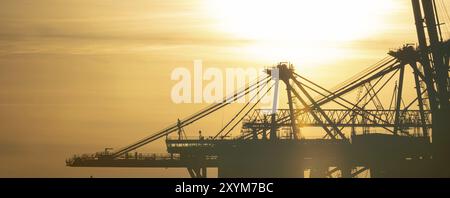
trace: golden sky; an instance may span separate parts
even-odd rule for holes
[[[388,50],[400,47],[406,43],[416,43],[415,30],[410,0],[366,0],[270,1],[168,0],[135,0],[131,1],[111,0],[1,0],[0,5],[0,109],[0,177],[87,177],[91,175],[101,177],[169,177],[188,176],[186,170],[146,169],[98,169],[65,167],[64,160],[73,154],[95,152],[107,147],[119,147],[139,139],[197,110],[202,105],[172,104],[170,98],[170,89],[176,83],[170,80],[171,71],[176,67],[191,67],[194,59],[202,59],[205,67],[263,67],[281,61],[292,61],[302,74],[327,87],[342,81],[368,66],[385,57]],[[164,146],[160,143],[149,147],[152,152],[164,152]],[[208,127],[212,131],[218,127]]]

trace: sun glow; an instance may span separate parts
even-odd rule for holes
[[[244,49],[256,57],[274,61],[285,59],[302,63],[315,63],[318,58],[321,62],[346,54],[345,50],[339,49],[339,45],[344,42],[348,42],[369,37],[381,33],[386,28],[383,23],[388,14],[396,7],[395,1],[383,0],[316,0],[312,1],[294,0],[211,0],[206,3],[211,16],[217,20],[217,28],[238,38],[251,40],[255,43]]]

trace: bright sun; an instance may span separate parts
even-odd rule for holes
[[[304,64],[306,59],[312,59],[317,58],[317,52],[328,54],[328,57],[341,56],[343,52],[337,49],[336,45],[341,42],[346,42],[371,36],[382,31],[386,13],[390,13],[395,6],[395,1],[386,0],[291,0],[208,0],[207,6],[211,16],[218,21],[218,28],[222,31],[230,33],[236,37],[256,41],[255,45],[249,46],[247,50],[259,57],[264,57],[270,59],[292,59],[297,60],[302,59]]]

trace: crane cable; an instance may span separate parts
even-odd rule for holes
[[[388,59],[393,57],[387,56],[385,57],[374,64],[368,67],[354,75],[342,82],[330,89],[331,92],[335,92],[339,90],[340,90],[346,86],[348,86],[350,82],[355,82],[355,79],[360,79],[365,76],[366,76],[371,73],[372,73],[377,70],[381,67],[386,65],[386,62],[392,61],[392,59]]]
[[[264,83],[259,90],[258,89],[254,96],[251,97],[251,98],[237,114],[224,126],[223,125],[222,129],[212,138],[215,139],[220,136],[223,131],[240,115],[248,106],[255,98],[259,96],[260,92],[266,87],[268,83]],[[261,99],[264,96],[260,96]]]
[[[131,151],[167,135],[177,130],[178,127],[182,127],[190,124],[216,111],[229,104],[229,101],[238,99],[246,95],[250,92],[258,88],[261,83],[270,81],[270,75],[260,80],[257,80],[257,82],[250,85],[244,87],[241,91],[230,96],[224,98],[223,102],[213,104],[194,114],[182,120],[180,126],[176,123],[169,126],[160,131],[138,141],[134,143],[120,149],[112,154],[112,157],[117,157]]]

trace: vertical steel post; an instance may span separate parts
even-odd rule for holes
[[[396,105],[395,120],[394,131],[394,135],[398,135],[398,132],[400,128],[400,111],[402,99],[402,92],[403,88],[404,72],[405,67],[403,64],[400,69],[399,79],[399,83],[397,95],[396,100],[397,98]]]

